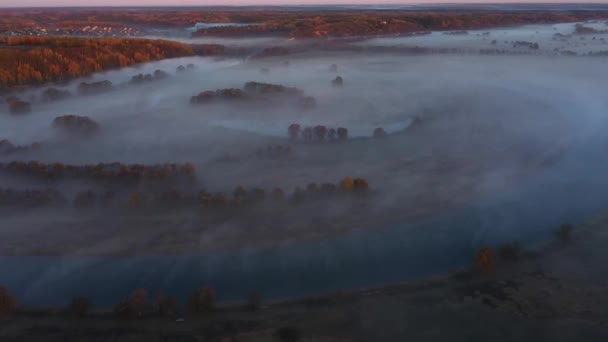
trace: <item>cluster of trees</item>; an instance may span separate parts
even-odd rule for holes
[[[0,163],[0,172],[6,175],[21,176],[44,180],[53,179],[78,179],[101,180],[129,181],[150,180],[189,179],[194,178],[195,171],[194,164],[187,162],[183,164],[171,163],[149,165],[139,164],[107,163],[103,163],[83,165],[66,165],[62,163],[46,163],[34,161],[27,162],[19,161],[5,163]]]
[[[193,70],[196,68],[194,64],[190,63],[190,64],[185,65],[187,66],[180,65],[176,68],[176,72],[179,73],[183,73],[187,71],[188,70]]]
[[[316,107],[316,99],[311,96],[305,96],[301,90],[296,88],[273,84],[256,82],[246,82],[242,89],[234,88],[219,89],[214,91],[205,91],[191,97],[190,104],[206,104],[221,101],[243,101],[250,102],[267,103],[281,95],[282,99],[293,100],[296,106],[303,109],[310,109]],[[272,98],[267,97],[272,95]]]
[[[302,38],[331,37],[348,37],[386,35],[398,35],[421,31],[436,30],[453,30],[457,31],[528,24],[545,23],[574,22],[592,18],[601,18],[601,12],[537,12],[476,12],[472,13],[456,12],[416,12],[406,11],[376,12],[356,12],[348,11],[316,12],[312,11],[303,13],[275,12],[260,16],[256,19],[257,25],[216,27],[202,29],[192,35],[197,36],[248,36],[273,35]]]
[[[48,87],[41,95],[41,100],[45,102],[49,102],[62,100],[67,98],[71,96],[71,95],[70,91],[66,90],[64,90],[52,87]]]
[[[6,139],[2,139],[0,142],[0,155],[8,155],[16,153],[35,151],[40,151],[42,148],[42,144],[38,143],[33,143],[29,145],[22,146],[18,145],[14,145],[10,140]]]
[[[94,133],[99,130],[99,124],[95,121],[87,116],[69,115],[65,115],[57,117],[53,120],[52,126],[56,128],[70,134],[82,135],[86,135]]]
[[[293,151],[290,146],[274,145],[269,145],[265,148],[260,148],[256,150],[255,155],[260,158],[280,159],[289,157],[293,155]]]
[[[51,189],[37,190],[28,190],[0,189],[0,206],[5,207],[26,208],[30,208],[50,206],[62,206],[68,203],[67,199],[59,191]]]
[[[9,112],[14,115],[19,115],[26,114],[31,112],[31,105],[29,102],[21,100],[17,97],[11,96],[6,99],[9,108]]]
[[[153,74],[140,74],[133,76],[129,82],[131,84],[139,84],[144,83],[165,79],[169,77],[169,75],[167,72],[160,70],[156,69]]]
[[[84,95],[93,95],[113,90],[113,86],[112,82],[107,80],[92,82],[91,83],[85,82],[81,82],[78,86],[78,90],[79,94]]]
[[[246,83],[243,88],[246,92],[252,94],[282,94],[296,96],[300,95],[304,92],[298,88],[292,87],[288,87],[281,85],[251,81]]]
[[[535,42],[523,41],[516,41],[513,43],[513,47],[515,48],[522,47],[527,47],[532,50],[538,50],[539,48],[539,44]]]
[[[22,85],[38,85],[47,82],[53,82],[64,81],[102,71],[160,59],[190,56],[194,55],[193,47],[189,45],[171,41],[134,38],[99,38],[47,37],[21,36],[6,38],[6,47],[0,46],[0,90]]]
[[[332,142],[339,141],[346,141],[348,138],[348,129],[342,127],[336,128],[328,128],[322,125],[304,127],[303,129],[299,124],[295,123],[288,126],[288,135],[291,141],[296,141],[300,139],[307,142],[315,141],[320,142],[328,141]]]

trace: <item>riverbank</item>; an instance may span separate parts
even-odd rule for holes
[[[329,295],[286,301],[265,302],[262,298],[260,306],[253,310],[243,303],[219,305],[215,311],[199,316],[183,316],[179,314],[171,317],[118,318],[101,309],[84,318],[67,317],[59,310],[25,311],[11,318],[0,320],[0,337],[4,341],[73,341],[89,339],[123,341],[201,341],[212,340],[233,341],[281,341],[276,335],[294,333],[306,341],[389,341],[411,339],[418,341],[469,340],[516,341],[526,340],[547,341],[579,341],[582,335],[591,340],[601,340],[608,337],[608,323],[606,275],[594,271],[593,266],[604,264],[608,255],[602,247],[608,240],[608,215],[598,215],[588,224],[576,227],[570,239],[550,242],[533,252],[524,252],[519,259],[508,261],[498,259],[496,273],[482,274],[466,271],[447,276],[363,290],[343,291]],[[574,267],[578,272],[570,272]]]

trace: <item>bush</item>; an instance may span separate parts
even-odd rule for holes
[[[17,302],[15,298],[10,294],[6,288],[0,286],[0,317],[5,316],[9,316],[13,314],[16,310],[17,306]]]

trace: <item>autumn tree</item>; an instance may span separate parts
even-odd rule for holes
[[[339,140],[342,141],[346,141],[348,138],[348,131],[346,128],[340,127],[337,130],[337,135]]]
[[[378,127],[374,129],[373,133],[373,137],[376,138],[381,138],[386,137],[387,133],[385,131],[382,127]]]
[[[310,142],[308,141],[312,141],[314,136],[314,132],[312,127],[305,127],[302,134],[304,140]]]
[[[330,142],[332,142],[336,140],[336,129],[332,128],[330,128],[327,135]]]
[[[294,123],[289,126],[288,131],[289,138],[293,141],[296,141],[298,138],[300,133],[301,127],[299,124],[295,123]]]
[[[136,312],[138,316],[142,316],[143,312],[146,310],[146,307],[148,303],[148,295],[147,290],[140,288],[133,291],[130,297],[130,302],[134,311]]]
[[[9,103],[9,111],[10,113],[15,115],[26,114],[31,112],[31,105],[29,102],[18,100],[14,100]]]
[[[166,296],[161,292],[157,294],[156,303],[156,310],[159,315],[164,316],[174,316],[177,312],[177,304],[174,296]]]
[[[479,272],[483,274],[489,274],[494,272],[496,268],[496,262],[494,250],[490,247],[483,247],[476,252],[474,263],[475,269]]]
[[[364,192],[368,190],[369,188],[368,182],[366,179],[362,178],[355,178],[353,181],[353,187],[355,191],[360,192]]]
[[[211,312],[215,310],[215,301],[216,295],[215,291],[211,288],[204,288],[197,291],[190,296],[187,301],[187,308],[189,313],[197,315]]]
[[[78,317],[84,317],[88,315],[93,306],[90,300],[86,297],[81,296],[77,296],[72,299],[68,307],[68,312],[72,315]]]
[[[352,192],[354,189],[354,179],[350,177],[344,177],[340,182],[340,189],[347,192]]]
[[[10,316],[16,311],[17,307],[17,302],[15,298],[10,294],[6,288],[0,286],[0,317],[5,316]]]
[[[327,127],[322,125],[318,125],[314,127],[314,135],[316,139],[316,140],[321,142],[324,141],[327,133]]]

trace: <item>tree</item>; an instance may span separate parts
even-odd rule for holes
[[[171,296],[166,296],[161,292],[157,294],[156,305],[156,309],[158,314],[162,316],[174,316],[177,312],[177,306],[176,302],[175,297]]]
[[[133,307],[128,299],[124,299],[117,303],[112,309],[112,314],[117,317],[120,318],[129,318],[133,317],[134,313]]]
[[[15,298],[10,294],[6,288],[0,286],[0,317],[13,315],[12,314],[16,311],[17,307],[17,302]]]
[[[340,189],[342,189],[344,191],[350,192],[354,190],[354,179],[350,177],[346,177],[340,181]]]
[[[571,241],[572,237],[572,232],[574,228],[573,225],[569,224],[562,224],[559,228],[555,233],[555,235],[558,241],[562,243],[567,243]]]
[[[332,85],[335,87],[342,87],[343,85],[343,78],[341,76],[337,76],[333,81],[332,79]]]
[[[88,315],[93,306],[90,300],[86,297],[78,296],[73,298],[68,307],[68,312],[72,315],[79,317],[84,317]]]
[[[204,288],[197,291],[188,298],[187,304],[187,308],[189,313],[197,315],[211,312],[215,310],[215,301],[216,295],[215,291],[211,288]]]
[[[283,342],[296,342],[300,340],[301,338],[301,334],[299,330],[294,327],[290,326],[286,326],[280,328],[275,331],[274,336]]]
[[[368,182],[366,179],[362,178],[355,178],[353,182],[353,187],[355,191],[359,192],[363,192],[367,191],[369,187]]]
[[[521,249],[518,242],[513,242],[508,244],[503,245],[498,248],[498,255],[501,260],[510,262],[514,262],[519,260],[521,256]]]
[[[305,127],[303,131],[303,136],[304,140],[308,142],[313,140],[314,134],[313,128],[311,127]]]
[[[285,194],[282,188],[276,187],[278,188],[274,188],[272,192],[272,198],[275,200],[282,200],[285,198]]]
[[[31,105],[29,102],[18,100],[14,100],[16,101],[11,101],[9,104],[9,110],[11,114],[17,115],[22,114],[26,114],[31,112]]]
[[[301,127],[299,124],[295,123],[294,123],[289,126],[288,131],[289,138],[293,141],[296,141],[298,138],[300,133]]]
[[[316,140],[321,141],[321,142],[324,141],[328,130],[327,131],[327,127],[320,125],[314,127],[314,133]]]
[[[494,272],[496,268],[496,263],[494,251],[491,247],[484,247],[480,249],[476,252],[474,264],[475,269],[481,273],[485,274],[489,274]]]
[[[348,131],[346,128],[340,127],[337,130],[337,135],[339,140],[342,141],[346,141],[348,138]]]
[[[259,293],[260,292],[254,291],[249,294],[247,305],[248,310],[252,311],[256,311],[259,310],[261,301],[261,297]]]
[[[136,312],[138,316],[142,316],[143,312],[146,310],[146,307],[148,303],[148,295],[147,290],[140,288],[133,291],[130,297],[130,302],[134,311]]]
[[[387,133],[385,131],[382,127],[377,127],[379,128],[375,128],[373,132],[373,137],[376,138],[382,138],[386,137]]]
[[[335,141],[336,137],[336,129],[332,128],[330,128],[328,132],[328,138],[330,142],[331,142]]]

